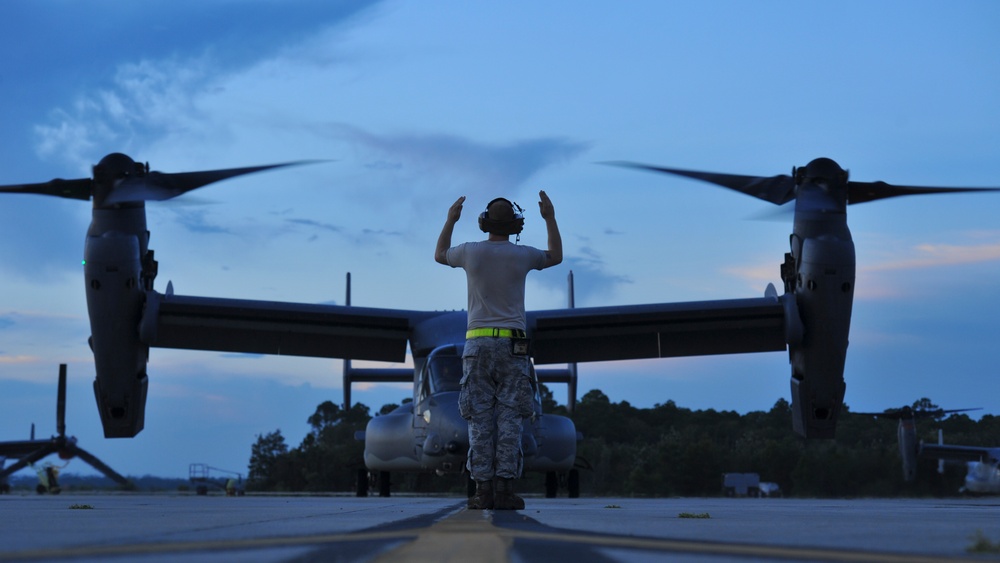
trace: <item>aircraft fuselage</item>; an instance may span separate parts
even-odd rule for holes
[[[365,464],[369,470],[390,472],[403,471],[458,473],[465,470],[469,445],[467,421],[459,414],[458,404],[459,386],[462,373],[461,356],[462,344],[440,346],[417,366],[414,388],[414,400],[385,415],[375,417],[369,421],[365,434]],[[534,415],[524,421],[522,432],[522,448],[525,471],[561,472],[572,469],[576,459],[577,434],[574,423],[566,417],[542,413],[537,378],[532,368],[531,377],[535,388]]]

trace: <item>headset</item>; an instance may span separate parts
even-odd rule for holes
[[[479,226],[482,231],[487,233],[503,235],[509,235],[520,234],[523,229],[524,220],[523,213],[524,210],[516,203],[502,197],[498,197],[487,204],[486,208],[479,216]],[[498,202],[504,202],[508,204],[513,212],[511,218],[491,218],[489,212],[492,205]]]

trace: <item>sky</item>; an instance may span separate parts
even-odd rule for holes
[[[104,155],[119,151],[166,173],[310,160],[322,162],[227,180],[169,202],[147,205],[151,244],[159,261],[158,292],[171,280],[176,294],[343,305],[346,273],[351,272],[353,306],[454,311],[465,307],[465,275],[433,262],[433,248],[449,207],[460,195],[468,198],[453,241],[482,239],[474,218],[493,197],[508,197],[527,210],[521,243],[545,248],[545,230],[536,205],[539,189],[551,196],[564,241],[565,263],[528,277],[527,308],[554,309],[567,303],[566,276],[575,273],[577,307],[759,297],[778,278],[792,223],[769,204],[712,185],[601,164],[618,160],[735,174],[777,176],[820,156],[836,159],[856,180],[932,186],[1000,187],[1000,5],[993,1],[846,1],[833,4],[729,1],[540,2],[232,0],[111,1],[9,0],[1,24],[0,185],[86,177]],[[104,439],[96,409],[81,259],[91,206],[84,202],[32,195],[2,195],[0,214],[0,441],[54,434],[57,364],[68,363],[67,433],[123,475],[185,477],[191,462],[245,473],[256,436],[280,430],[292,447],[310,430],[306,420],[324,400],[342,402],[341,361],[151,349],[145,430],[133,439]],[[945,408],[982,407],[976,414],[999,414],[1000,196],[994,193],[908,197],[851,206],[848,219],[857,249],[857,278],[844,399],[853,411],[879,411],[927,398]],[[673,400],[680,407],[746,412],[770,409],[778,399],[790,399],[787,353],[580,364],[579,397],[593,389],[643,408]],[[405,383],[355,386],[352,397],[373,410],[411,396]],[[95,471],[76,459],[64,471],[89,474]]]

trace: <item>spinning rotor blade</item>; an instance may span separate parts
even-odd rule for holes
[[[885,198],[909,195],[970,192],[981,192],[1000,191],[1000,188],[974,188],[952,187],[931,187],[897,186],[882,182],[859,182],[849,181],[848,186],[848,204],[862,203]]]
[[[161,201],[170,199],[206,185],[233,177],[271,169],[312,163],[318,161],[297,161],[270,165],[207,171],[180,173],[167,173],[153,172],[140,176],[130,176],[116,182],[113,191],[104,199],[103,204],[111,204],[135,201]]]
[[[891,419],[895,420],[906,419],[940,418],[947,414],[978,410],[982,409],[980,408],[951,409],[951,410],[940,409],[928,410],[915,410],[910,407],[904,407],[896,409],[888,409],[880,413],[864,412],[857,412],[853,414]]]
[[[44,183],[0,186],[0,193],[28,193],[84,200],[94,199],[97,207],[130,202],[167,200],[212,183],[238,176],[278,168],[313,163],[322,161],[300,161],[250,167],[183,173],[166,173],[148,171],[148,167],[134,161],[126,155],[115,153],[107,156],[94,168],[95,178],[70,180],[55,179]]]
[[[795,199],[795,179],[786,175],[766,177],[724,174],[677,169],[627,162],[608,162],[607,164],[672,174],[713,183],[779,205]],[[862,203],[892,197],[926,194],[1000,191],[997,187],[974,188],[962,187],[925,187],[892,185],[882,181],[872,182],[862,182],[848,181],[848,204]]]
[[[0,186],[0,192],[11,193],[26,193],[55,196],[86,201],[90,199],[93,189],[93,180],[85,178],[73,180],[54,179],[45,183],[23,184]]]
[[[795,184],[793,178],[787,175],[781,175],[770,177],[764,177],[704,172],[670,168],[620,161],[604,163],[612,165],[677,175],[712,183],[779,205],[783,204],[795,199]]]

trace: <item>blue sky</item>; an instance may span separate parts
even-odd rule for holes
[[[148,205],[151,245],[160,264],[158,291],[171,279],[178,294],[317,303],[343,303],[345,273],[352,272],[354,305],[433,310],[464,308],[464,275],[434,263],[431,255],[448,207],[460,194],[469,197],[454,240],[479,239],[474,216],[494,196],[508,196],[528,211],[523,243],[545,247],[544,224],[537,214],[537,190],[545,189],[554,202],[565,245],[565,264],[529,277],[528,307],[553,309],[566,303],[565,275],[575,272],[578,306],[757,297],[778,278],[791,220],[752,220],[773,206],[705,184],[601,165],[602,161],[629,160],[683,168],[753,175],[782,174],[821,155],[836,159],[856,180],[939,186],[1000,186],[1000,35],[1000,6],[993,2],[840,2],[835,5],[795,2],[357,2],[234,0],[147,2],[9,1],[0,28],[0,87],[3,91],[0,184],[84,177],[105,154],[121,151],[166,173],[319,158],[328,162],[232,179],[168,203]],[[86,448],[126,475],[185,476],[189,462],[244,472],[255,436],[278,429],[296,446],[308,430],[306,419],[321,401],[342,399],[340,361],[152,349],[146,428],[136,439],[103,439],[92,392],[94,374],[80,262],[90,205],[32,195],[6,195],[0,210],[0,439],[23,439],[34,421],[41,436],[53,434],[57,364],[69,363],[68,431]],[[858,278],[846,375],[847,403],[855,410],[880,410],[928,397],[945,408],[979,407],[997,414],[1000,298],[1000,196],[993,194],[905,198],[853,206],[848,217],[857,246]],[[594,388],[643,408],[670,400],[692,409],[765,410],[790,393],[786,353],[580,365],[580,395]],[[356,387],[353,398],[375,409],[410,395],[405,385]],[[92,472],[76,460],[66,471]]]

